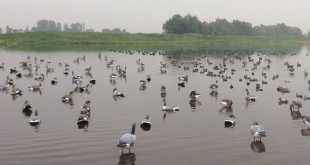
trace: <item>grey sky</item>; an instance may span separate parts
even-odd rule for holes
[[[162,32],[162,23],[172,15],[178,13],[183,15],[189,13],[197,16],[202,20],[210,21],[219,18],[227,18],[228,20],[237,19],[248,21],[254,24],[272,24],[284,22],[290,25],[294,25],[299,27],[306,31],[310,30],[310,0],[0,0],[0,27],[4,27],[8,24],[14,27],[23,28],[35,24],[38,19],[51,19],[59,21],[63,23],[82,22],[95,29],[119,27],[124,28],[131,32]]]

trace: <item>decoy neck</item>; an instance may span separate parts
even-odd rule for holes
[[[135,122],[132,126],[131,133],[133,135],[135,135],[136,124]]]

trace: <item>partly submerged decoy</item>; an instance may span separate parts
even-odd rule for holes
[[[253,137],[254,142],[258,141],[262,141],[261,140],[262,137],[266,137],[266,132],[262,125],[258,124],[258,122],[254,122],[250,127],[250,131]]]
[[[141,121],[140,127],[143,129],[141,130],[148,131],[152,128],[151,127],[152,123],[151,123],[149,115],[144,116],[146,117]]]
[[[134,147],[136,139],[135,131],[136,127],[136,123],[135,122],[132,126],[131,131],[130,133],[126,133],[121,136],[118,141],[117,147],[121,148],[121,149],[122,154],[124,149],[128,149],[129,154],[131,152],[131,148]]]

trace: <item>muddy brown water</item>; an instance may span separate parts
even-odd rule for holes
[[[5,62],[5,69],[0,72],[0,84],[4,83],[10,67],[16,66],[19,71],[19,62],[30,56],[32,63],[35,56],[39,59],[44,59],[45,62],[38,62],[40,66],[39,73],[45,73],[46,61],[51,61],[51,66],[55,67],[55,72],[48,75],[43,83],[42,94],[29,92],[27,87],[38,83],[34,80],[29,78],[16,79],[16,86],[23,90],[24,95],[14,100],[9,94],[0,93],[0,165],[42,165],[55,164],[64,165],[77,164],[108,165],[125,164],[148,165],[169,165],[234,164],[238,165],[259,164],[308,164],[310,149],[310,137],[303,136],[301,130],[304,126],[301,120],[292,120],[288,105],[278,105],[278,98],[282,97],[294,101],[296,93],[310,96],[308,89],[308,78],[304,78],[304,70],[310,71],[310,58],[307,54],[307,49],[303,48],[295,55],[274,56],[266,54],[260,57],[272,59],[271,69],[266,71],[269,83],[263,86],[263,92],[255,92],[255,82],[248,86],[245,81],[239,83],[239,78],[248,73],[242,66],[242,61],[247,61],[247,56],[241,56],[241,60],[234,59],[234,64],[228,63],[227,68],[236,68],[236,72],[228,82],[223,82],[218,78],[208,77],[204,74],[192,73],[194,59],[180,59],[176,61],[166,56],[157,55],[153,56],[131,55],[109,52],[102,52],[102,60],[98,60],[98,52],[42,52],[0,51],[0,62]],[[89,94],[74,94],[74,106],[64,105],[60,98],[73,88],[70,77],[63,76],[64,66],[58,67],[59,62],[70,64],[70,69],[82,75],[86,81],[90,79],[84,76],[84,69],[92,65],[93,75],[97,82],[91,89]],[[138,126],[136,146],[134,150],[135,154],[120,156],[120,150],[115,146],[120,135],[129,131],[132,123],[141,121],[146,114],[150,115],[153,126],[149,132],[142,131]],[[127,80],[116,78],[116,84],[112,85],[109,81],[112,70],[106,67],[104,56],[115,60],[115,64],[127,65]],[[235,128],[224,128],[224,121],[228,115],[218,111],[221,107],[220,100],[225,98],[233,100],[233,113],[236,117],[237,124]],[[78,129],[76,123],[81,107],[85,100],[91,100],[92,113],[88,129]],[[23,115],[22,111],[23,103],[27,99],[37,111],[42,122],[38,129],[28,125],[28,118]],[[267,137],[263,139],[263,143],[257,146],[251,144],[252,138],[249,131],[250,123],[257,121],[264,125],[267,132]],[[163,120],[162,101],[160,94],[160,85],[165,85],[167,89],[167,104],[171,106],[175,105],[180,107],[180,111],[172,114],[168,114]],[[189,94],[192,89],[201,92],[200,103],[194,110],[189,103]],[[204,57],[200,62],[209,69],[221,63],[223,56],[206,56],[214,65],[207,65]],[[295,76],[290,76],[284,64],[287,60],[292,64],[301,63],[301,68],[296,67]],[[245,88],[249,88],[252,94],[257,97],[257,101],[246,106],[245,95]],[[178,89],[177,84],[178,75],[189,75],[189,81],[184,88]],[[219,79],[218,99],[211,97],[209,86]],[[139,80],[145,79],[150,74],[152,79],[145,91],[139,91]],[[112,97],[112,89],[115,87],[124,92],[126,97],[116,101]],[[304,115],[309,115],[310,101],[302,101],[303,106],[300,112]],[[289,87],[291,94],[281,94],[276,91],[278,85]],[[167,74],[160,74],[160,61],[168,63]],[[140,58],[145,65],[145,71],[137,72],[138,66],[135,61]],[[262,81],[261,71],[264,63],[255,71],[255,77]],[[86,62],[82,61],[78,64],[72,62],[74,58],[86,56]],[[55,86],[50,85],[50,80],[56,76],[60,82]],[[185,71],[176,65],[182,64],[190,67],[190,71]],[[280,78],[272,82],[271,78],[274,73],[279,73]],[[257,55],[253,53],[252,57],[257,60]],[[233,84],[234,88],[230,89],[229,84]]]

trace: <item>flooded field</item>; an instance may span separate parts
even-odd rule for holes
[[[127,164],[146,165],[171,165],[232,164],[240,165],[255,164],[277,164],[281,165],[308,164],[310,148],[310,133],[305,116],[309,115],[310,100],[309,83],[310,59],[307,48],[302,48],[297,54],[273,55],[255,52],[249,55],[234,54],[229,56],[208,54],[191,58],[177,58],[167,55],[144,55],[137,53],[132,55],[113,52],[102,52],[100,56],[97,52],[24,52],[0,50],[0,83],[1,87],[0,98],[1,109],[0,124],[0,165],[40,165],[45,164],[74,165],[78,164],[107,165]],[[137,123],[135,144],[131,154],[122,154],[117,146],[118,140],[121,135],[130,131],[134,122]],[[265,128],[267,136],[262,138],[262,142],[254,142],[249,128],[255,120]],[[91,109],[87,114],[87,125],[77,126],[83,105],[89,99]],[[152,125],[149,131],[142,130],[139,123],[149,114]],[[30,126],[29,121],[33,116],[36,109],[38,113],[38,118],[42,121],[36,126]],[[31,104],[33,113],[29,115],[22,111],[26,100]],[[235,126],[224,128],[224,120],[231,120],[235,122]],[[189,97],[192,91],[199,93],[201,97]],[[227,100],[232,101],[232,107],[225,107]],[[21,89],[22,95],[16,94],[17,89]],[[123,91],[124,97],[117,96]],[[114,87],[119,93],[113,92]]]

